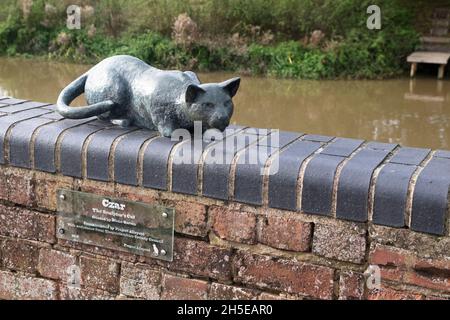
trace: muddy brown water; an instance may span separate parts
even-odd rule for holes
[[[406,78],[375,81],[354,80],[320,81],[293,80],[251,77],[242,77],[241,87],[235,99],[235,113],[231,122],[244,125],[310,133],[399,143],[409,146],[450,149],[450,80],[437,81],[434,77],[423,76],[413,80]],[[6,95],[24,99],[54,103],[61,89],[78,76],[90,68],[89,66],[24,59],[0,58],[0,95]],[[228,73],[208,73],[199,75],[202,82],[217,82],[236,75]],[[78,98],[73,105],[81,105],[85,103],[83,98]]]

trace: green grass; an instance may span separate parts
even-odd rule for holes
[[[44,56],[52,59],[88,63],[94,63],[108,56],[116,54],[131,54],[159,68],[186,68],[204,71],[226,70],[281,77],[312,79],[357,78],[383,78],[401,74],[405,69],[405,58],[417,45],[418,35],[413,26],[414,10],[406,7],[403,0],[381,0],[377,1],[357,0],[172,0],[118,0],[88,1],[35,0],[26,19],[14,0],[4,0],[5,4],[0,8],[0,55]],[[171,38],[172,26],[176,17],[185,11],[198,25],[200,37],[195,43],[188,47],[177,45]],[[68,30],[65,26],[65,9],[69,3],[94,6],[95,14],[82,20],[83,29],[79,30]],[[382,8],[382,30],[368,30],[366,26],[366,7],[374,2]],[[314,46],[301,40],[315,30],[323,30],[325,37],[320,45]],[[269,44],[262,42],[262,35],[270,31],[275,39]],[[53,4],[55,9],[53,13],[45,13],[45,4]],[[236,44],[230,40],[233,34],[239,34],[240,42]],[[96,27],[95,35],[89,34],[90,25]]]

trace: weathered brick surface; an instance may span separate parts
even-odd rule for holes
[[[236,273],[235,280],[241,282],[259,287],[265,289],[271,289],[323,299],[331,299],[333,296],[333,284],[334,270],[327,267],[298,262],[293,260],[279,259],[275,259],[269,256],[255,255],[245,252],[239,252],[236,257],[235,263]]]
[[[264,300],[268,301],[273,300],[291,300],[293,299],[287,296],[281,295],[277,295],[264,292],[259,296],[259,300]]]
[[[120,295],[115,297],[115,300],[124,301],[129,301],[140,300],[144,300],[146,299],[139,298],[135,298],[122,295]]]
[[[183,179],[170,183],[175,191],[187,191],[187,195],[166,190],[170,179],[167,164],[174,142],[160,137],[150,144],[144,158],[144,172],[140,172],[138,154],[143,142],[152,136],[140,130],[128,136],[131,147],[122,144],[122,151],[132,150],[134,155],[122,152],[122,158],[107,159],[114,139],[126,132],[119,128],[104,131],[106,123],[94,121],[88,125],[82,124],[62,142],[61,170],[75,178],[53,173],[56,166],[38,165],[47,172],[18,168],[53,156],[32,159],[28,151],[22,152],[18,143],[32,138],[32,130],[23,134],[14,129],[10,143],[2,147],[9,164],[0,166],[0,299],[312,299],[450,299],[450,245],[448,213],[446,209],[448,170],[440,170],[449,166],[448,151],[437,151],[425,166],[415,186],[414,202],[425,209],[412,212],[412,226],[405,227],[401,218],[409,178],[401,182],[384,178],[379,187],[389,191],[389,183],[402,187],[402,192],[388,201],[397,209],[400,220],[392,222],[389,203],[373,203],[374,215],[388,217],[390,228],[377,225],[370,213],[368,203],[369,186],[373,172],[391,151],[395,154],[390,163],[419,165],[430,150],[399,148],[394,144],[370,142],[361,148],[344,167],[336,195],[332,189],[333,176],[336,165],[351,154],[363,141],[308,135],[281,153],[285,162],[295,162],[299,166],[285,165],[292,179],[281,178],[275,181],[282,193],[263,195],[263,188],[244,190],[243,185],[253,186],[247,181],[234,181],[236,199],[244,202],[226,201],[226,197],[211,198],[196,195],[196,190],[177,183],[185,178],[197,186],[197,169],[172,174]],[[72,189],[98,195],[167,206],[175,209],[174,261],[170,262],[120,251],[55,238],[57,189]],[[322,144],[329,143],[323,151],[325,157],[313,157],[317,171],[320,166],[332,168],[329,175],[322,177],[305,173],[304,187],[320,184],[328,186],[327,205],[323,206],[320,187],[307,197],[307,214],[296,212],[297,174],[301,162]],[[13,122],[44,114],[50,110],[38,110],[40,103],[28,102],[29,110],[2,118],[4,135]],[[370,265],[381,267],[381,289],[367,289],[363,269]],[[82,156],[82,144],[93,131],[108,139],[90,139],[88,152]],[[298,133],[281,133],[282,146],[298,137]],[[80,268],[80,283],[69,281],[74,266]],[[86,176],[107,181],[108,176],[133,185],[89,180]],[[325,215],[332,211],[331,201],[337,197],[337,215]],[[64,122],[63,127],[58,126],[54,141],[63,128],[75,125],[73,121]],[[20,111],[21,104],[8,109],[4,103],[5,112]],[[256,170],[248,169],[256,175],[260,188],[263,180]],[[429,181],[441,193],[436,196],[431,191]],[[34,127],[47,120],[29,120]],[[364,173],[364,177],[349,169],[349,165]],[[12,103],[24,102],[16,99],[7,99]],[[93,157],[92,149],[103,158]],[[411,168],[403,168],[406,174],[411,174]],[[60,120],[54,115],[46,114],[53,119]],[[269,142],[260,140],[259,145]]]
[[[403,278],[403,282],[418,286],[423,287],[430,289],[439,290],[445,293],[450,293],[450,273],[448,270],[444,271],[436,269],[432,269],[428,270],[416,270],[416,272],[407,273]]]
[[[59,176],[40,172],[36,172],[34,179],[35,179],[35,199],[37,207],[43,208],[49,210],[56,211],[57,205],[57,191],[60,189],[64,189],[71,190],[73,187],[74,179],[70,177]]]
[[[74,188],[79,190],[83,192],[97,194],[95,195],[114,197],[115,193],[114,192],[114,184],[112,183],[107,183],[93,180],[89,180],[83,179],[84,180],[76,179],[74,181]]]
[[[347,272],[341,272],[339,279],[339,300],[360,300],[364,298],[364,283],[365,279],[363,275],[359,273],[349,271]]]
[[[407,275],[405,282],[424,287],[437,290],[441,290],[445,292],[450,293],[450,259],[446,260],[418,259],[414,262],[413,269],[415,271]]]
[[[204,237],[206,236],[208,231],[207,226],[207,211],[205,205],[191,202],[181,201],[176,201],[174,202],[167,202],[167,205],[175,208],[176,213],[175,218],[175,231],[185,234],[190,235]]]
[[[421,258],[409,251],[401,249],[380,245],[374,245],[370,252],[369,262],[380,267],[382,279],[409,284],[435,290],[440,290],[444,292],[450,292],[450,259],[443,259]]]
[[[376,266],[380,267],[381,278],[384,280],[387,280],[399,282],[403,281],[404,271],[406,271],[407,266],[406,255],[402,254],[401,249],[392,248],[380,246],[375,247],[377,248],[371,250],[369,257],[369,263]]]
[[[39,255],[39,248],[37,245],[27,241],[21,240],[5,240],[2,244],[0,249],[2,253],[1,255],[2,261],[2,266],[5,268],[16,271],[21,271],[29,273],[35,273],[37,268]]]
[[[174,208],[176,212],[175,217],[175,231],[183,234],[202,237],[206,236],[208,232],[206,207],[200,200],[198,203],[186,200],[179,195],[166,194],[160,198],[159,192],[155,190],[131,187],[120,185],[116,185],[116,196],[136,201],[142,201],[148,203],[154,203]]]
[[[312,251],[314,254],[328,258],[357,263],[363,263],[364,261],[366,246],[366,232],[364,228],[352,223],[343,223],[329,224],[319,223],[315,225],[313,239]]]
[[[33,171],[15,168],[8,168],[6,171],[6,176],[8,195],[8,200],[14,203],[20,204],[26,206],[32,206],[34,202],[35,195],[34,194],[34,173]]]
[[[64,252],[51,249],[44,248],[41,249],[39,254],[38,271],[40,275],[47,278],[66,281],[69,277],[69,267],[76,265],[76,258],[74,255]]]
[[[113,293],[117,293],[119,290],[119,272],[120,268],[118,263],[109,260],[101,259],[90,257],[82,256],[80,258],[81,280],[82,286],[107,291]]]
[[[126,263],[122,263],[120,283],[120,294],[130,297],[142,298],[149,300],[158,300],[160,297],[160,292],[161,274],[159,270],[150,269],[144,265]]]
[[[302,251],[310,251],[312,232],[312,223],[301,221],[299,218],[289,214],[280,214],[268,213],[267,217],[262,217],[260,223],[259,242],[273,247],[278,249],[303,252]]]
[[[83,288],[71,287],[61,283],[60,288],[60,299],[63,300],[115,300],[115,295],[108,292],[96,289],[90,288]]]
[[[442,258],[450,258],[450,252],[448,249],[450,246],[450,237],[438,237],[425,234],[424,233],[414,232],[408,229],[398,229],[372,225],[369,230],[369,234],[371,242],[383,245],[396,246],[394,247],[405,249],[423,257]]]
[[[406,251],[396,248],[379,245],[372,249],[370,253],[369,260],[371,264],[382,266],[394,266],[405,267],[407,263],[408,255]]]
[[[425,295],[424,298],[426,300],[441,300],[450,301],[450,295],[444,295],[438,294],[440,295],[435,295],[429,294],[431,295]]]
[[[213,223],[212,223],[215,234],[221,238],[226,240],[250,244],[256,243],[256,215],[251,212],[232,210],[222,207],[211,207],[209,210]]]
[[[125,199],[131,201],[136,201],[151,204],[155,203],[159,197],[158,191],[154,190],[131,186],[119,184],[117,184],[115,188],[115,196],[119,198]]]
[[[8,236],[26,239],[46,242],[51,243],[55,243],[55,217],[49,214],[44,214],[18,207],[7,206],[0,204],[0,235]]]
[[[231,250],[210,245],[205,242],[182,238],[176,238],[174,244],[174,261],[168,264],[169,269],[177,271],[183,271],[190,274],[208,277],[221,280],[227,280],[231,278]]]
[[[0,199],[4,200],[8,200],[8,193],[7,174],[6,170],[7,171],[6,167],[2,166],[0,166]]]
[[[117,251],[96,246],[60,239],[58,239],[58,245],[65,247],[79,250],[84,252],[120,260],[130,262],[136,262],[138,258],[136,255],[120,251]]]
[[[55,281],[31,277],[5,271],[0,271],[0,299],[11,300],[9,299],[40,300],[53,300],[58,298],[58,287]]]
[[[161,298],[164,300],[206,300],[208,291],[208,283],[205,281],[195,279],[191,279],[174,276],[167,274],[163,275],[163,289]]]
[[[368,236],[364,225],[336,220],[307,222],[294,212],[269,211],[259,215],[257,208],[237,206],[221,207],[219,203],[200,199],[171,196],[163,198],[159,191],[87,180],[75,180],[57,175],[0,166],[0,199],[8,201],[0,203],[0,267],[5,270],[0,271],[0,298],[71,299],[280,299],[314,298],[327,299],[445,299],[450,297],[450,269],[449,238],[422,234],[405,229],[395,229],[371,225]],[[56,210],[56,191],[61,188],[72,189],[137,201],[167,205],[176,208],[175,231],[186,235],[205,238],[211,230],[220,238],[228,241],[219,246],[203,241],[177,237],[174,244],[174,261],[170,263],[107,249],[61,240],[52,249],[49,244],[55,244],[55,214],[40,212],[22,206],[35,207],[40,211]],[[364,289],[365,278],[361,273],[347,270],[346,264],[341,264],[334,260],[359,264],[367,263],[381,267],[382,285],[381,289]],[[262,246],[252,246],[259,243],[281,250],[312,253],[301,256],[327,266],[270,256],[272,249]],[[67,287],[67,269],[73,264],[81,267],[81,288]],[[233,249],[220,246],[240,247],[239,243],[246,244],[247,251],[238,251],[233,259]],[[178,274],[161,276],[164,267]],[[216,279],[227,284],[195,279],[189,277]],[[367,241],[371,242],[368,259],[365,260]],[[82,255],[78,261],[76,256],[86,252],[96,256]],[[68,253],[61,246],[75,249]],[[337,267],[339,276],[335,276],[334,263]],[[135,264],[138,260],[146,264]]]
[[[382,285],[382,288],[369,290],[368,297],[369,300],[423,300],[424,296],[418,293],[400,290],[396,290],[392,288]]]
[[[212,300],[253,300],[257,298],[259,293],[257,290],[250,289],[216,283],[211,283],[208,298]]]

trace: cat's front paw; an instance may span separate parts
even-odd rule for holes
[[[161,127],[163,128],[159,128],[159,131],[162,136],[169,138],[171,138],[172,134],[174,130],[170,127]]]

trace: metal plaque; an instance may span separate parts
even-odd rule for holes
[[[57,223],[57,238],[131,253],[171,261],[173,257],[174,223],[175,209],[165,207],[100,196],[93,194],[67,190],[58,190]]]

